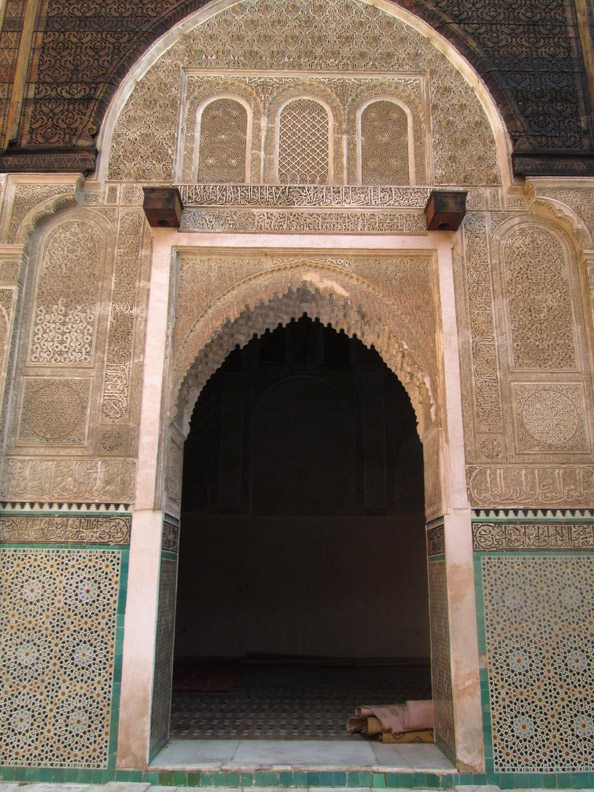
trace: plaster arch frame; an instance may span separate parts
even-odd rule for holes
[[[511,161],[512,146],[501,111],[483,79],[463,54],[444,36],[429,24],[413,13],[387,0],[359,0],[361,2],[378,8],[387,14],[408,25],[431,42],[459,73],[474,91],[488,119],[495,141],[497,164],[504,189],[513,184]],[[108,106],[97,139],[98,152],[95,175],[100,182],[107,181],[113,134],[120,115],[137,84],[164,53],[192,29],[223,11],[243,1],[241,0],[211,0],[206,6],[190,14],[159,37],[138,59],[121,82]]]
[[[145,767],[158,748],[151,744],[151,714],[163,710],[155,704],[164,686],[155,679],[158,647],[156,625],[160,624],[159,584],[165,541],[179,512],[175,471],[181,471],[185,423],[175,395],[197,357],[210,338],[223,340],[222,348],[203,366],[202,377],[211,374],[237,342],[245,342],[258,330],[278,323],[278,312],[271,321],[265,310],[270,301],[259,287],[252,288],[254,304],[245,326],[233,328],[233,304],[239,317],[246,300],[241,281],[222,293],[223,311],[215,322],[203,315],[203,335],[193,352],[177,360],[174,342],[177,286],[175,279],[177,253],[193,250],[202,255],[218,248],[231,255],[242,250],[264,250],[269,257],[276,251],[286,256],[288,247],[310,265],[297,268],[301,278],[317,273],[311,259],[361,249],[360,239],[346,236],[324,241],[308,236],[286,239],[284,248],[271,236],[230,235],[214,240],[212,235],[154,228],[153,233],[153,254],[146,341],[147,354],[144,377],[135,505],[132,527],[119,726],[117,765],[120,769]],[[432,232],[425,237],[389,236],[368,239],[369,247],[391,256],[395,250],[433,255],[436,285],[441,305],[439,339],[436,349],[444,415],[429,416],[421,431],[426,456],[437,463],[429,466],[424,482],[439,493],[436,507],[426,512],[430,527],[442,526],[449,574],[454,577],[445,590],[449,624],[447,660],[451,677],[451,722],[456,734],[456,759],[459,767],[480,772],[484,765],[477,645],[468,637],[476,634],[471,625],[476,621],[469,508],[465,479],[457,330],[452,270],[453,236]],[[319,311],[306,309],[316,289],[288,289],[286,268],[277,274],[285,284],[278,299],[288,307],[285,320],[305,313],[319,318]],[[353,323],[322,316],[322,321],[356,334],[359,326],[366,323],[358,292],[351,298]],[[376,315],[377,341],[372,327],[362,342],[375,345],[383,358],[381,338],[387,339],[384,319],[394,310],[389,300],[384,299],[386,312]],[[317,270],[322,302],[340,310],[340,302],[325,283],[336,272]],[[431,388],[420,365],[392,363],[391,368],[409,373],[429,393]],[[202,383],[191,383],[185,414],[192,406]],[[253,326],[254,309],[261,312],[261,328]],[[404,344],[395,353],[395,358],[404,351]],[[403,383],[411,395],[411,382]],[[163,650],[170,657],[170,643]],[[233,330],[225,338],[225,327]]]

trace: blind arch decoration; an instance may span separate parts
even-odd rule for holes
[[[358,129],[359,177],[360,183],[364,185],[406,185],[414,183],[411,173],[411,154],[410,149],[412,141],[409,126],[409,117],[405,110],[394,100],[381,98],[370,102],[360,108]]]
[[[247,149],[249,140],[249,114],[243,103],[233,97],[223,97],[213,99],[204,105],[199,113],[198,126],[198,157],[196,181],[208,183],[241,183],[249,181]]]
[[[288,101],[280,110],[278,120],[277,145],[277,175],[279,183],[308,184],[328,184],[332,175],[332,165],[330,153],[330,117],[328,109],[319,101],[305,96]]]

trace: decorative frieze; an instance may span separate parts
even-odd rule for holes
[[[319,211],[247,210],[237,210],[188,209],[183,212],[181,231],[215,232],[328,233],[389,233],[426,234],[424,214],[418,211],[391,212],[381,211]]]
[[[549,550],[594,550],[594,523],[566,523],[530,522],[520,523],[478,522],[472,525],[473,549],[478,552],[491,551]]]
[[[524,467],[468,466],[467,471],[467,479],[470,502],[473,507],[481,507],[517,505],[547,506],[557,504],[571,505],[575,504],[594,505],[594,466],[555,466]]]
[[[128,545],[130,541],[131,515],[86,515],[64,514],[43,515],[39,514],[0,514],[0,542],[20,544],[77,544]]]
[[[128,503],[133,502],[134,496],[136,463],[133,459],[112,458],[93,459],[9,457],[4,462],[0,487],[0,497],[9,501],[33,500],[44,501],[52,500],[109,501]]]
[[[431,189],[425,187],[359,186],[294,185],[252,184],[181,184],[179,188],[184,207],[197,206],[249,206],[272,207],[307,207],[314,208],[337,207],[355,207],[424,209]]]

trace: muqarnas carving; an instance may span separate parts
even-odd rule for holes
[[[512,388],[515,411],[516,444],[518,453],[531,452],[561,452],[588,453],[590,449],[586,431],[584,392],[580,384],[537,384],[533,385],[516,383]]]
[[[108,765],[121,558],[121,551],[108,549],[39,549],[5,548],[0,551],[3,573],[0,583],[0,658],[4,672],[1,683],[0,722],[0,761],[3,765],[101,769]]]
[[[105,256],[105,240],[102,231],[93,223],[70,219],[61,223],[50,231],[45,241],[41,255],[38,275],[28,360],[29,364],[82,366],[92,364],[97,324],[101,280]]]
[[[40,378],[25,378],[18,434],[18,444],[33,445],[83,445],[86,439],[88,405],[91,381],[87,379]]]

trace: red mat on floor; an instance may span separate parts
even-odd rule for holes
[[[241,674],[242,666],[240,662],[189,662],[175,665],[173,675],[173,690],[180,691],[219,692],[229,691]]]

